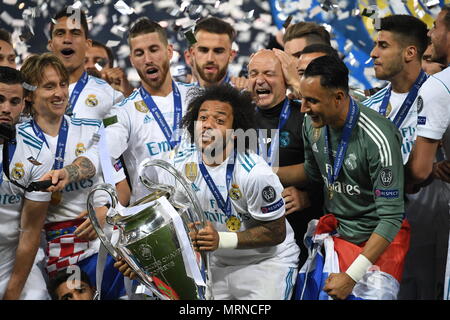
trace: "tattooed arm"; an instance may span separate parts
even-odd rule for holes
[[[247,249],[273,246],[277,245],[284,241],[286,234],[286,228],[285,215],[275,220],[264,222],[260,221],[258,225],[241,232],[237,232],[237,244],[236,249]],[[219,246],[219,235],[212,224],[207,220],[206,226],[197,232],[191,231],[190,235],[196,246],[196,249],[200,251],[215,251]]]
[[[59,170],[53,170],[45,174],[40,180],[52,180],[53,186],[49,187],[46,191],[53,192],[62,190],[67,184],[85,179],[88,179],[94,176],[96,172],[96,169],[93,163],[86,157],[80,156],[73,161],[72,164],[68,165],[63,168]]]

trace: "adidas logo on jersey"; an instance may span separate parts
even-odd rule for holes
[[[146,124],[152,121],[153,119],[147,115],[146,115],[144,119],[144,124]]]

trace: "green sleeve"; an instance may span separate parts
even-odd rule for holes
[[[309,122],[306,115],[304,118],[302,131],[303,129],[304,151],[304,155],[305,159],[304,166],[305,172],[310,180],[318,182],[322,182],[323,180],[321,176],[321,173],[316,160],[314,154],[312,150],[312,145],[310,139],[312,128],[310,121]]]
[[[373,189],[372,189],[375,202],[376,210],[380,220],[374,232],[391,242],[393,240],[400,229],[404,212],[404,171],[401,150],[401,137],[397,129],[393,124],[389,123],[389,125],[384,126],[380,126],[381,131],[375,140],[370,140],[368,149],[369,171],[372,183]]]

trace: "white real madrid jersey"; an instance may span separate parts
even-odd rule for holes
[[[417,135],[416,129],[417,127],[417,105],[413,104],[410,109],[407,116],[402,123],[399,129],[402,136],[402,153],[403,163],[406,164],[407,162]],[[404,101],[408,95],[408,93],[397,93],[392,90],[386,113],[387,118],[393,121],[400,109]],[[391,86],[390,82],[386,87],[376,93],[364,101],[362,103],[366,106],[378,112],[381,107],[383,99],[387,91]]]
[[[275,173],[260,156],[253,153],[248,155],[241,154],[237,156],[232,178],[228,190],[226,184],[226,174],[228,159],[218,166],[214,167],[206,166],[207,170],[225,201],[229,190],[232,207],[232,215],[241,221],[239,231],[243,231],[256,226],[260,222],[265,222],[275,220],[285,215],[285,205],[282,196],[283,187]],[[294,239],[294,232],[286,219],[286,239],[280,244],[275,246],[252,249],[217,249],[212,256],[212,262],[218,266],[255,264],[264,260],[273,259],[281,263],[296,265],[298,261],[299,249]],[[177,153],[173,161],[176,168],[190,180],[207,220],[211,221],[218,232],[229,232],[227,225],[227,216],[219,207],[217,201],[208,186],[198,166],[198,154],[193,147],[191,150],[186,149],[182,152]],[[162,182],[167,181],[167,177],[161,174]]]
[[[80,94],[73,110],[73,117],[80,118],[86,118],[102,120],[106,116],[113,105],[119,102],[124,98],[122,93],[112,88],[106,81],[89,75],[89,79],[86,85]],[[76,82],[69,85],[69,95],[71,94],[76,84]]]
[[[60,195],[52,195],[48,212],[46,223],[59,222],[74,219],[82,212],[86,210],[87,204],[87,198],[89,193],[93,187],[103,182],[102,172],[98,163],[97,142],[92,136],[97,132],[101,124],[101,120],[72,118],[65,116],[68,123],[68,134],[65,151],[64,160],[64,167],[70,164],[79,156],[84,156],[91,160],[97,168],[95,176],[89,179],[73,182],[67,185],[63,190]],[[44,134],[53,157],[52,166],[54,161],[58,136],[54,137]],[[107,202],[107,198],[101,198],[99,193],[96,200],[98,206],[103,205]],[[35,136],[30,123],[22,125],[27,132]]]
[[[447,68],[440,72],[430,76],[420,89],[415,103],[420,111],[418,117],[418,135],[422,137],[438,140],[444,139],[443,145],[447,159],[450,157],[450,141],[447,133],[450,126],[450,68]]]
[[[132,203],[148,193],[139,180],[138,173],[139,164],[145,159],[167,159],[171,151],[171,147],[159,125],[145,104],[138,90],[136,90],[127,98],[118,104],[114,106],[110,113],[104,122],[106,127],[105,131],[110,153],[113,158],[117,159],[123,154],[126,167],[131,180],[132,186],[131,203]],[[155,103],[158,107],[165,119],[169,127],[173,129],[174,113],[174,109],[173,92],[166,97],[152,96]],[[177,82],[182,101],[182,116],[186,113],[187,106],[186,101],[186,96],[190,87]]]
[[[21,212],[24,198],[34,201],[45,202],[50,200],[50,193],[46,192],[27,192],[8,181],[6,175],[1,171],[2,178],[0,184],[0,265],[14,258],[19,239],[19,231]],[[13,179],[25,187],[29,186],[32,182],[37,181],[46,173],[51,170],[54,160],[49,151],[45,147],[43,141],[29,134],[23,128],[23,124],[17,127],[17,141],[16,148],[9,167],[10,178]],[[2,154],[4,145],[0,145],[0,164],[4,161]]]

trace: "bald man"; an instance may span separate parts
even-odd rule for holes
[[[288,87],[287,74],[290,70],[291,77],[297,77],[295,66],[291,65],[292,69],[283,68],[282,64],[276,53],[271,50],[261,50],[254,54],[249,62],[248,68],[249,74],[249,85],[248,89],[251,93],[254,101],[257,105],[255,117],[255,125],[259,130],[259,153],[273,167],[292,165],[304,162],[302,130],[303,115],[300,111],[300,102],[296,100],[290,100],[285,96]],[[300,264],[306,261],[307,251],[302,242],[308,221],[321,215],[321,199],[314,199],[314,206],[311,206],[310,196],[314,194],[307,190],[298,188],[293,185],[284,189],[283,195],[286,207],[286,213],[288,221],[293,227],[297,243],[301,249]],[[314,193],[320,196],[321,192],[319,191]]]

